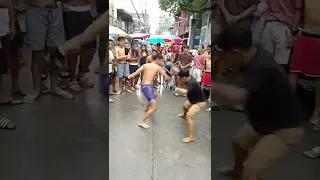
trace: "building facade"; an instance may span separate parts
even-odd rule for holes
[[[110,26],[114,26],[117,27],[117,14],[116,1],[114,0],[109,0],[109,24]]]
[[[123,9],[117,9],[117,27],[121,29],[127,33],[128,34],[132,34],[134,30],[133,27],[133,19],[130,13]]]
[[[131,13],[131,15],[133,19],[133,31],[136,33],[150,33],[150,25],[149,18],[150,18],[146,11],[146,10],[142,13]]]

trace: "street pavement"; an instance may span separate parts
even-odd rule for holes
[[[235,132],[245,121],[243,114],[227,111],[213,112],[211,115],[203,110],[195,118],[195,143],[185,144],[180,141],[187,135],[187,127],[185,122],[176,116],[181,112],[182,103],[187,99],[183,97],[175,97],[164,88],[158,99],[158,111],[146,122],[151,125],[151,129],[141,129],[136,125],[143,114],[146,102],[140,91],[113,96],[115,103],[110,105],[100,94],[98,85],[94,88],[77,94],[73,100],[65,100],[51,95],[40,97],[35,104],[16,106],[0,106],[0,114],[13,119],[17,125],[16,131],[0,130],[0,141],[1,145],[0,152],[0,172],[2,180],[20,180],[24,179],[41,180],[105,180],[109,170],[109,180],[116,180],[226,180],[213,170],[221,165],[228,165],[232,163],[231,141]],[[293,151],[266,174],[266,180],[281,180],[285,179],[296,180],[320,180],[320,161],[307,159],[302,155],[302,151],[316,144],[320,144],[319,135],[311,131],[309,125],[303,143],[294,147]],[[28,65],[21,70],[21,74],[29,74],[21,79],[22,86],[27,92],[31,87],[31,78]],[[98,76],[91,74],[90,79],[98,84]],[[8,77],[5,78],[9,89]],[[107,156],[109,151],[109,163]]]

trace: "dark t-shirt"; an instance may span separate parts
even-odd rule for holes
[[[273,57],[272,54],[261,48],[259,48],[253,60],[251,65],[244,73],[242,84],[241,86],[249,91],[248,98],[246,104],[247,115],[251,124],[256,131],[262,134],[268,134],[273,132],[273,131],[286,128],[299,127],[301,123],[304,119],[302,107],[297,97],[292,93],[292,89],[286,74],[280,70]]]
[[[199,83],[193,77],[192,76],[187,84],[187,88],[188,92],[187,96],[188,100],[191,104],[195,104],[201,102],[205,102],[206,100],[205,94],[204,93]]]
[[[178,58],[178,61],[181,61],[181,65],[184,66],[191,63],[192,61],[192,57],[193,59],[192,55],[188,54],[190,53],[184,54],[185,53],[181,54],[180,54]]]
[[[96,5],[98,14],[102,14],[109,9],[109,1],[107,0],[96,0]]]

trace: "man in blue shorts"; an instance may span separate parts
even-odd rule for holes
[[[152,114],[156,109],[156,101],[157,93],[154,91],[153,84],[154,77],[159,73],[164,76],[167,81],[169,78],[165,71],[163,69],[161,65],[162,60],[162,56],[158,54],[151,57],[153,58],[153,62],[142,65],[138,70],[128,76],[129,80],[137,76],[138,74],[143,73],[143,78],[141,84],[141,90],[143,94],[146,98],[148,102],[148,104],[146,107],[144,116],[143,116],[138,125],[139,126],[143,128],[147,128],[151,127],[144,122],[152,115]]]

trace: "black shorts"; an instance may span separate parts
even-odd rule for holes
[[[94,19],[92,16],[90,11],[79,12],[73,11],[67,11],[63,13],[64,24],[66,41],[67,40],[69,40],[82,33],[86,30],[86,28],[90,26],[93,23]],[[86,47],[94,48],[96,47],[96,43],[97,42],[93,41],[83,46]]]
[[[0,74],[7,74],[8,72],[8,67],[7,54],[6,52],[8,47],[7,46],[7,36],[3,36],[5,37],[0,37],[0,41],[2,48],[0,48]]]
[[[137,65],[129,65],[130,74],[131,74],[138,70],[139,66]]]

